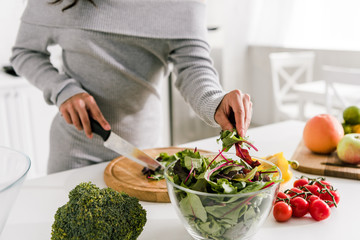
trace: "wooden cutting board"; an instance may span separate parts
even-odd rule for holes
[[[304,144],[302,140],[299,144],[292,157],[292,159],[299,161],[299,166],[298,171],[311,174],[322,176],[328,176],[344,178],[355,179],[360,180],[360,164],[356,165],[346,164],[340,161],[338,157],[336,151],[328,155],[324,155],[312,153]]]
[[[157,202],[170,202],[167,190],[166,182],[164,179],[159,181],[151,180],[147,179],[142,173],[143,166],[125,157],[121,156],[112,160],[105,169],[104,174],[104,180],[107,186],[112,188],[120,192],[125,192],[129,195],[137,198],[142,201]],[[160,148],[150,149],[144,150],[147,154],[155,158],[162,152],[166,152],[170,155],[174,154],[185,149],[186,148],[172,147],[166,148]],[[202,153],[209,153],[209,151],[199,150],[201,154]]]

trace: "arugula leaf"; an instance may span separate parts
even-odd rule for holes
[[[189,149],[185,149],[185,150],[179,152],[175,154],[177,158],[181,161],[181,164],[184,168],[185,166],[185,158],[186,156],[191,158],[200,159],[201,157],[200,153],[197,151],[193,152],[195,151]]]
[[[263,188],[266,184],[265,182],[260,182],[256,181],[258,182],[252,182],[248,183],[246,187],[239,192],[241,193],[245,193],[257,191]]]
[[[256,173],[258,168],[256,167],[254,168],[248,173],[243,177],[234,177],[233,180],[236,181],[245,181],[250,182],[254,177]]]
[[[230,166],[222,171],[225,175],[229,173],[230,172],[234,171],[236,172],[241,170],[245,167],[244,166],[238,165],[234,165]]]
[[[203,160],[200,158],[194,158],[189,156],[185,156],[184,158],[184,162],[185,166],[188,170],[191,170],[192,168],[197,170],[201,170],[203,166]]]
[[[207,182],[204,177],[205,173],[201,173],[197,178],[197,181],[192,185],[191,189],[197,191],[203,192],[207,192]]]
[[[257,215],[254,207],[250,206],[247,210],[244,215],[244,218],[245,222],[251,222],[252,219],[256,218]]]
[[[219,140],[218,138],[217,141],[217,142],[222,141],[222,147],[223,151],[228,152],[234,144],[246,139],[239,136],[237,133],[236,129],[232,130],[234,131],[225,130],[221,131]]]
[[[243,205],[240,207],[236,207],[238,206],[238,202],[234,202],[229,204],[226,204],[225,208],[223,205],[220,205],[206,206],[205,209],[208,213],[217,218],[219,218],[223,221],[233,225],[237,223],[240,216],[241,217],[247,209],[247,205]],[[224,216],[224,212],[229,212],[229,213]]]
[[[237,192],[237,188],[232,185],[227,179],[218,179],[217,181],[217,185],[218,185],[220,189],[222,189],[221,193],[230,194],[238,193]]]
[[[223,130],[220,135],[220,138],[216,140],[218,141],[222,140],[222,146],[223,150],[221,150],[226,152],[230,150],[232,146],[235,146],[236,151],[236,155],[241,158],[248,164],[253,167],[261,165],[259,164],[261,163],[257,161],[253,161],[247,149],[243,148],[245,147],[250,148],[248,149],[252,148],[257,151],[257,148],[251,143],[246,139],[238,135],[238,134],[235,128],[231,131],[227,130]]]
[[[148,179],[153,180],[160,180],[164,179],[164,174],[163,169],[162,169],[155,171],[152,170],[146,167],[145,166],[142,170],[142,172]],[[159,154],[159,156],[155,159],[158,161],[165,167],[167,166],[178,159],[176,156],[177,155],[169,155],[168,153],[164,152],[163,152]]]
[[[174,175],[179,177],[179,181],[180,179],[183,183],[185,181],[189,173],[185,167],[184,169],[181,165],[180,161],[177,161],[174,166],[173,171],[174,171]],[[177,184],[179,184],[178,182]]]
[[[203,223],[207,221],[207,213],[204,208],[200,199],[197,195],[191,193],[187,193],[187,196],[184,198],[179,202],[179,206],[184,216],[192,217],[200,219]]]
[[[161,152],[163,153],[160,153],[158,157],[155,159],[163,164],[162,165],[166,166],[173,162],[173,161],[177,160],[177,159],[176,155],[169,155],[169,154],[165,152]]]
[[[210,216],[208,221],[204,223],[201,223],[197,224],[197,227],[207,238],[211,237],[213,239],[221,239],[222,234],[223,235],[225,231],[222,224],[219,224],[217,220],[214,218]],[[218,238],[219,236],[220,238]]]
[[[241,147],[254,148],[257,152],[257,149],[252,143],[247,140],[247,138],[244,138],[238,135],[238,134],[235,128],[231,131],[227,130],[223,130],[221,131],[219,139],[217,139],[217,142],[222,141],[222,148],[224,152],[228,152],[234,144],[240,143]]]
[[[164,179],[164,177],[163,173],[156,173],[156,172],[146,177],[149,179],[154,180],[160,180]]]

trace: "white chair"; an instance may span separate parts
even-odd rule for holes
[[[325,87],[326,105],[327,113],[334,115],[341,119],[342,113],[345,108],[349,106],[354,105],[360,106],[360,69],[353,68],[349,68],[325,65],[322,69],[323,71],[323,78],[325,81]]]
[[[275,103],[275,121],[279,121],[289,119],[296,119],[305,120],[318,113],[325,112],[325,108],[315,104],[313,106],[304,108],[304,104],[301,103],[294,88],[297,84],[307,82],[313,81],[313,71],[315,56],[314,52],[278,52],[269,54],[271,68],[273,92]]]

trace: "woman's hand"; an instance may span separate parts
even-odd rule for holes
[[[250,96],[241,92],[240,90],[233,90],[224,96],[215,113],[215,120],[220,126],[224,130],[231,130],[235,128],[241,137],[245,137],[246,132],[250,125],[252,114],[252,103],[250,100]]]
[[[105,119],[103,115],[95,101],[93,97],[87,93],[79,93],[66,100],[60,107],[60,111],[67,123],[72,124],[79,130],[83,130],[88,138],[92,138],[93,134],[91,129],[89,117],[91,116],[94,119],[99,122],[100,125],[106,130],[110,130],[111,128],[109,123]]]

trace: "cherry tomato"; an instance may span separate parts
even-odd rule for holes
[[[303,191],[298,188],[292,187],[294,188],[289,189],[287,193],[291,198],[293,196],[300,193],[304,193],[304,191]],[[302,196],[304,195],[300,195],[298,196]]]
[[[333,202],[333,200],[329,193],[327,192],[322,192],[319,197],[323,200],[329,201],[331,201],[326,203],[331,207],[335,206]],[[330,192],[334,197],[336,204],[338,204],[340,200],[340,195],[335,191],[330,191]]]
[[[282,201],[280,201],[274,205],[273,214],[274,217],[276,221],[280,222],[284,222],[289,220],[291,218],[292,214],[292,208],[286,203]]]
[[[314,195],[310,195],[307,197],[307,201],[310,203],[314,201],[315,200],[320,199],[318,196]]]
[[[325,187],[329,189],[332,189],[332,185],[328,182],[323,180],[320,181],[315,183],[315,185],[317,185],[320,189],[321,190]],[[324,185],[326,186],[323,186]]]
[[[286,199],[290,197],[286,194],[282,192],[278,192],[277,195],[276,202],[282,201],[280,200],[282,199]]]
[[[319,193],[320,188],[316,185],[311,185],[307,184],[302,187],[306,189],[309,191],[313,194],[317,196],[318,196],[320,195],[320,191]]]
[[[309,208],[310,216],[311,214],[312,218],[318,221],[321,221],[329,217],[331,211],[329,206],[322,200],[321,199],[317,199],[317,200],[312,201]]]
[[[309,183],[309,181],[305,178],[301,178],[296,180],[295,179],[293,186],[298,188],[299,186],[303,186]]]
[[[292,216],[297,217],[302,217],[308,213],[309,209],[309,202],[303,198],[301,197],[295,197],[290,200],[290,204],[293,212],[292,211]]]

